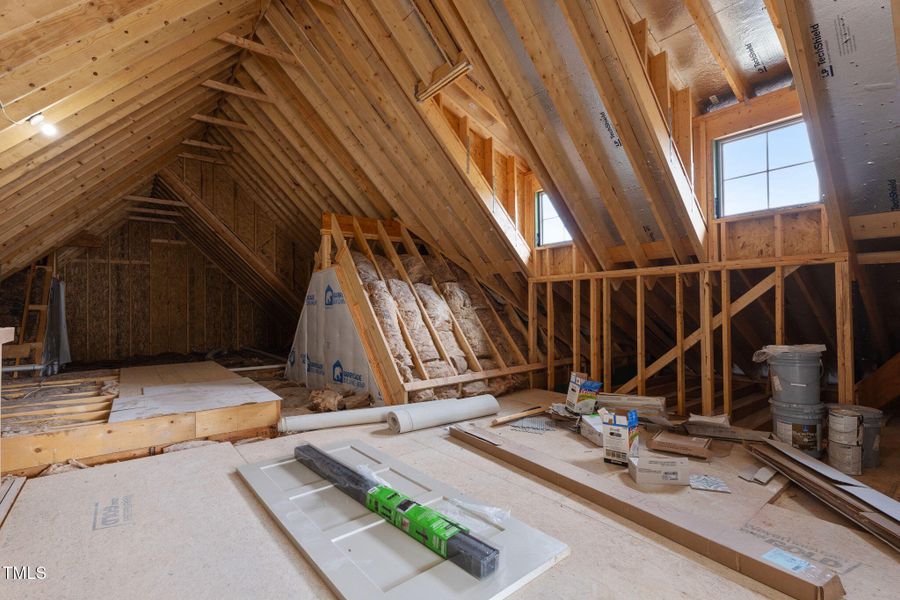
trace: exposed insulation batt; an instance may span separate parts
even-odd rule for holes
[[[428,315],[449,358],[459,373],[464,373],[468,369],[465,354],[459,345],[453,330],[450,308],[441,296],[429,285],[422,283],[416,283],[415,287]]]
[[[351,251],[351,255],[357,270],[357,272],[363,284],[374,282],[379,280],[378,274],[372,262],[368,260],[364,254],[356,251]]]
[[[412,362],[411,356],[403,339],[399,324],[397,304],[388,291],[386,284],[381,281],[374,281],[365,284],[365,289],[378,319],[392,355],[396,362],[402,378],[407,382],[412,380],[411,368]]]
[[[425,255],[423,258],[425,261],[428,268],[431,272],[435,280],[438,284],[455,281],[455,278],[446,266],[443,261],[437,257],[430,255]]]
[[[483,330],[469,294],[456,282],[440,283],[441,291],[446,299],[465,337],[468,341],[473,351],[477,357],[489,357],[491,353],[487,338]]]
[[[381,255],[375,254],[374,257],[378,267],[382,275],[386,280],[395,279],[400,279],[400,274],[389,259]]]
[[[431,279],[431,273],[426,263],[418,257],[407,254],[402,254],[399,258],[410,279],[413,284],[422,283],[430,283]]]
[[[439,355],[421,313],[418,305],[409,286],[406,282],[396,279],[389,279],[388,287],[398,307],[400,317],[405,325],[411,341],[421,361],[425,363],[438,359]]]

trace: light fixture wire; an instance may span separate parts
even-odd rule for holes
[[[14,125],[19,125],[23,124],[28,121],[29,117],[24,119],[20,121],[16,121],[10,117],[6,111],[5,106],[1,101],[0,104],[0,111],[7,120]]]

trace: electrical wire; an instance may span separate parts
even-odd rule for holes
[[[1,101],[0,103],[0,111],[7,120],[14,125],[19,125],[23,124],[28,121],[30,117],[20,121],[16,121],[10,117],[6,111],[5,107]]]

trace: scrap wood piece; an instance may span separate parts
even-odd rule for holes
[[[667,431],[659,431],[647,442],[647,446],[650,450],[667,452],[700,458],[707,459],[712,456],[711,444],[712,440],[708,438],[688,436],[671,433]]]
[[[786,444],[768,439],[766,444],[751,444],[746,447],[751,454],[832,508],[896,549],[900,551],[900,503]]]
[[[546,411],[548,407],[542,406],[537,406],[508,415],[496,418],[491,421],[491,426],[494,427],[517,420],[522,418],[540,414]]]
[[[450,428],[451,436],[512,465],[531,473],[652,530],[696,552],[795,598],[814,600],[828,600],[842,598],[845,592],[838,575],[830,569],[823,569],[797,556],[747,534],[731,530],[707,519],[661,505],[649,495],[635,496],[635,490],[566,462],[472,425],[458,425]]]

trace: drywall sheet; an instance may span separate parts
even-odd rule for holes
[[[121,369],[120,375],[120,394],[113,402],[108,422],[112,423],[172,414],[201,411],[238,406],[244,404],[268,402],[280,400],[279,396],[248,378],[242,377],[214,362],[183,363]]]
[[[347,600],[398,599],[419,600],[459,599],[474,600],[506,597],[567,555],[569,550],[567,545],[513,518],[494,521],[478,508],[478,501],[468,497],[362,442],[352,440],[325,445],[320,448],[354,469],[364,465],[394,488],[425,505],[431,506],[470,528],[471,533],[500,550],[500,567],[492,576],[478,580],[415,541],[302,465],[291,456],[240,467],[237,471],[336,594]]]
[[[376,404],[383,404],[379,390],[370,370],[367,357],[340,286],[334,268],[313,272],[310,282],[285,372],[286,378],[304,383],[307,387],[318,389],[328,387],[350,390],[355,393],[367,391],[376,399]]]

